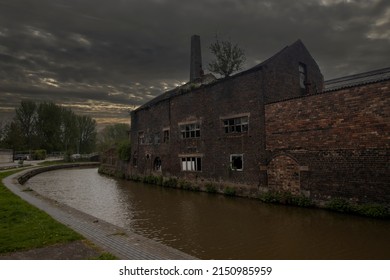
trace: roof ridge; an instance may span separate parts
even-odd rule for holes
[[[390,67],[385,67],[387,68],[383,68],[369,71],[361,73],[354,74],[340,77],[324,81],[325,84],[329,84],[337,82],[346,81],[364,77],[367,77],[390,72]]]
[[[370,71],[338,78],[330,80],[324,82],[324,91],[330,91],[357,86],[362,85],[374,83],[384,81],[390,79],[390,67],[386,67],[388,68],[384,68]]]

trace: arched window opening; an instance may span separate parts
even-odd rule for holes
[[[154,161],[154,170],[160,172],[162,171],[162,163],[160,158],[158,157],[156,157]]]

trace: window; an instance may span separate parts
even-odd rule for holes
[[[202,169],[201,162],[201,158],[199,157],[182,157],[181,159],[182,167],[182,171],[201,171]]]
[[[230,155],[230,161],[231,169],[235,171],[243,171],[243,155],[241,154],[234,154]]]
[[[247,132],[248,130],[248,116],[243,116],[245,117],[241,117],[226,119],[223,120],[223,124],[225,132],[226,133],[236,133]]]
[[[152,144],[153,142],[152,143],[153,139],[152,134],[148,133],[147,135],[146,133],[145,140],[145,144]]]
[[[158,157],[156,157],[154,161],[154,165],[152,166],[154,166],[154,170],[160,172],[162,171],[162,167],[161,169],[162,164],[160,163],[162,163],[160,158]]]
[[[145,144],[145,136],[144,132],[139,132],[138,135],[138,143],[141,145]]]
[[[170,130],[168,129],[164,130],[163,131],[163,141],[164,143],[168,143],[170,139]]]
[[[300,86],[302,89],[306,89],[307,77],[306,65],[302,63],[299,63],[299,72]]]
[[[191,123],[193,124],[188,124],[180,125],[181,136],[183,139],[188,138],[199,138],[200,136],[200,124],[198,123]]]
[[[154,144],[160,144],[160,133],[155,133],[154,136]]]

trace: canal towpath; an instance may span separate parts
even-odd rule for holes
[[[157,260],[172,259],[195,259],[195,257],[147,238],[135,233],[116,226],[68,206],[49,199],[42,196],[33,191],[23,191],[26,189],[18,182],[18,178],[31,170],[29,169],[12,175],[3,179],[3,183],[7,188],[27,202],[44,211],[58,221],[66,225],[82,235],[97,246],[121,259]]]

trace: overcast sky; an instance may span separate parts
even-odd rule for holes
[[[211,58],[208,46],[218,36],[238,44],[245,51],[246,57],[244,69],[254,66],[300,38],[317,62],[326,80],[333,78],[390,66],[390,0],[267,0],[119,0],[0,0],[0,122],[10,118],[21,100],[50,101],[72,108],[76,113],[92,115],[100,124],[129,121],[128,111],[146,102],[166,90],[177,86],[189,80],[190,37],[194,34],[201,35],[203,65],[207,65]]]

